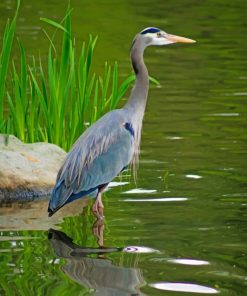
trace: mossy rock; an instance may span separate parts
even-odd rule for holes
[[[35,198],[50,194],[50,192],[55,183],[56,177],[59,169],[66,156],[66,152],[58,146],[47,143],[40,143],[26,144],[21,141],[12,135],[8,136],[0,134],[0,203],[16,201],[21,201],[34,200]]]

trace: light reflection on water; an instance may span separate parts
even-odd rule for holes
[[[196,266],[204,265],[208,265],[211,264],[207,261],[192,259],[169,259],[166,261],[177,264],[189,265]]]
[[[188,200],[188,198],[178,197],[169,197],[171,198],[167,197],[169,198],[155,198],[149,199],[151,198],[139,199],[125,199],[122,201],[129,202],[169,202],[184,201]]]
[[[124,248],[123,247],[123,252],[132,253],[159,253],[159,250],[157,250],[147,247],[133,246],[129,246]]]
[[[163,282],[165,283],[158,283],[150,284],[150,286],[155,288],[157,289],[169,291],[182,292],[198,293],[203,294],[215,294],[219,293],[217,290],[212,288],[200,285],[187,283],[167,283]]]
[[[157,192],[155,191],[157,190],[148,189],[136,188],[134,189],[133,189],[123,192],[125,194],[144,194],[148,193],[149,194]]]

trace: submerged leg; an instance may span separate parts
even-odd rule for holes
[[[99,246],[99,247],[103,247],[104,241],[104,223],[102,219],[99,219],[94,223],[93,228],[93,233],[97,238],[97,242]]]
[[[97,218],[102,220],[104,217],[103,212],[104,206],[102,200],[101,192],[100,189],[96,198],[96,200],[92,208],[92,210],[94,214]]]

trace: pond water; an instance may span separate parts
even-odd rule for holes
[[[74,33],[79,43],[91,33],[99,36],[95,59],[95,69],[101,71],[105,60],[112,62],[118,60],[123,78],[131,71],[128,56],[130,44],[135,33],[148,26],[160,27],[168,32],[197,40],[197,44],[187,45],[180,44],[162,48],[149,48],[144,56],[151,75],[160,80],[161,87],[151,86],[143,131],[140,164],[137,185],[127,175],[116,179],[104,196],[106,218],[103,225],[96,225],[86,201],[75,202],[50,219],[46,215],[47,200],[21,205],[12,205],[0,208],[0,295],[200,295],[204,294],[235,295],[247,295],[247,155],[246,150],[247,130],[247,61],[246,57],[247,41],[247,20],[246,16],[247,2],[241,0],[231,1],[217,0],[197,1],[193,0],[155,1],[97,1],[89,2],[72,0]],[[48,43],[41,30],[40,16],[62,19],[66,5],[57,0],[32,2],[23,0],[18,20],[18,34],[31,54],[40,52],[45,56]],[[0,32],[7,18],[13,14],[15,2],[11,0],[3,0],[0,4]],[[104,236],[104,249],[98,249],[99,235],[102,242]]]

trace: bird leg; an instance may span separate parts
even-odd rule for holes
[[[92,210],[94,214],[98,219],[103,220],[104,217],[103,212],[104,206],[102,200],[101,191],[99,191],[97,196],[96,199],[95,203],[93,205]]]

